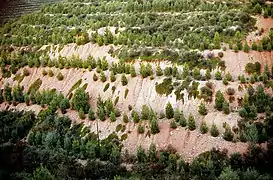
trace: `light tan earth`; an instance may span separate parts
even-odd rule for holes
[[[266,51],[262,52],[255,51],[251,51],[248,53],[246,53],[242,51],[240,51],[237,53],[231,50],[228,50],[224,52],[224,55],[223,60],[225,61],[226,67],[227,65],[226,71],[229,71],[232,75],[236,77],[239,75],[243,74],[245,71],[245,67],[247,63],[251,63],[260,62],[262,66],[262,72],[265,65],[268,64],[270,70],[273,64],[273,51],[269,52]]]
[[[155,90],[155,82],[161,82],[163,78],[158,78],[151,80],[148,78],[144,79],[139,76],[134,78],[127,74],[128,86],[122,86],[120,81],[121,76],[117,74],[117,80],[113,83],[109,82],[109,72],[106,73],[108,81],[104,83],[100,81],[94,82],[93,77],[94,71],[83,71],[79,69],[66,69],[60,70],[64,77],[64,81],[59,81],[56,77],[59,70],[52,68],[55,77],[43,76],[41,68],[29,68],[30,75],[24,78],[21,83],[27,91],[29,86],[39,78],[43,81],[40,90],[47,89],[54,89],[67,95],[72,86],[80,79],[82,79],[81,87],[88,82],[86,90],[89,94],[91,107],[95,108],[96,104],[96,97],[100,96],[104,99],[110,98],[114,101],[117,96],[119,96],[117,107],[128,114],[130,118],[130,113],[128,109],[128,105],[132,105],[140,113],[142,105],[146,104],[153,108],[158,113],[165,109],[166,102],[171,102],[173,107],[182,109],[186,118],[191,114],[195,117],[197,128],[194,132],[180,127],[175,130],[170,130],[170,121],[166,119],[160,121],[159,125],[160,129],[160,133],[156,135],[147,136],[147,132],[150,128],[146,121],[146,132],[142,135],[137,133],[137,126],[132,121],[126,125],[126,130],[124,133],[118,132],[119,136],[126,133],[129,137],[124,142],[125,148],[130,152],[135,152],[140,144],[145,148],[149,147],[151,143],[155,143],[159,149],[165,148],[171,144],[182,155],[189,160],[201,153],[209,150],[213,147],[217,147],[221,149],[227,148],[230,153],[239,151],[242,152],[247,149],[247,144],[241,143],[234,143],[228,142],[220,138],[214,138],[209,135],[201,135],[199,132],[199,127],[203,119],[209,127],[215,123],[222,134],[224,130],[222,126],[224,122],[228,123],[231,127],[236,126],[237,122],[240,118],[237,113],[233,113],[225,115],[217,111],[213,108],[214,104],[206,104],[210,112],[205,117],[198,115],[198,105],[202,102],[198,99],[188,99],[186,90],[185,92],[184,105],[181,100],[176,102],[175,95],[163,96],[158,95]],[[103,139],[116,130],[116,126],[122,123],[122,119],[119,119],[113,123],[108,120],[104,122],[99,121],[100,138]],[[224,86],[221,81],[212,81],[214,84],[214,92],[220,89],[224,92],[227,87],[233,87],[236,89],[239,83],[233,82],[228,86]],[[23,103],[15,108],[38,112],[42,108],[36,105],[26,107]],[[77,112],[73,111],[68,111],[67,115],[75,122],[83,122],[79,118]],[[96,122],[91,122],[86,119],[85,124],[90,127],[92,132],[96,132]],[[3,88],[4,84],[8,83],[14,85],[18,82],[13,82],[13,77],[1,81],[0,87]],[[111,84],[107,91],[103,92],[104,87],[108,82]],[[126,100],[124,97],[126,87],[129,91]],[[116,86],[116,92],[112,94],[111,86]],[[200,89],[206,82],[200,82]],[[245,93],[238,92],[238,98]],[[235,102],[233,106],[237,106]]]
[[[122,118],[118,118],[116,122],[110,122],[109,118],[105,122],[99,121],[80,120],[78,117],[77,112],[71,110],[65,115],[72,119],[76,123],[83,122],[88,127],[90,127],[91,131],[97,133],[97,128],[96,124],[98,121],[99,136],[101,140],[106,137],[110,134],[115,131],[117,125],[120,124],[126,125],[126,129],[123,133],[122,131],[116,132],[120,138],[123,134],[127,134],[127,139],[123,141],[124,147],[123,151],[128,150],[129,153],[135,153],[140,144],[143,148],[148,149],[151,143],[155,143],[158,149],[166,149],[170,145],[176,149],[179,154],[183,156],[186,161],[191,161],[195,157],[201,153],[210,150],[214,147],[221,150],[227,149],[229,154],[236,152],[245,152],[248,148],[247,144],[238,142],[236,143],[228,142],[224,140],[220,137],[215,138],[207,134],[205,135],[200,134],[198,131],[190,131],[184,128],[179,127],[174,130],[171,129],[168,122],[162,121],[159,122],[160,133],[155,135],[148,135],[148,124],[146,124],[145,130],[145,134],[138,134],[137,130],[137,126],[132,121],[126,124],[122,123]],[[12,105],[0,104],[0,109],[17,110],[23,110],[32,111],[38,113],[41,109],[40,105],[35,105],[27,106],[24,104],[18,104],[16,107]]]
[[[111,49],[109,48],[113,47],[115,51],[115,49],[119,47],[115,46],[109,46],[102,45],[104,46],[99,46],[98,44],[88,43],[84,45],[78,45],[74,43],[70,43],[72,44],[65,45],[61,50],[59,50],[59,46],[61,48],[59,45],[55,46],[50,46],[49,55],[52,59],[58,59],[59,56],[65,57],[69,58],[73,56],[78,56],[82,59],[87,59],[90,55],[94,57],[96,59],[106,57],[106,58],[109,62],[116,61],[118,59],[111,57],[111,55],[107,52]],[[45,49],[49,46],[44,46],[40,49],[43,50]]]

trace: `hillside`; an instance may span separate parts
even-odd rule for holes
[[[43,173],[51,179],[114,179],[138,178],[151,179],[202,179],[202,173],[207,173],[208,179],[244,179],[249,171],[264,179],[270,179],[273,173],[268,170],[273,161],[271,149],[273,126],[273,62],[273,5],[271,1],[255,0],[247,1],[163,0],[136,0],[125,1],[121,0],[102,1],[94,0],[69,0],[43,5],[40,9],[38,1],[32,2],[35,7],[27,6],[32,13],[28,13],[14,20],[9,20],[0,27],[0,57],[1,67],[0,96],[2,121],[1,158],[10,166],[2,168],[4,173],[0,177],[20,179],[24,174],[35,179]],[[79,175],[74,171],[66,177],[64,172],[70,169],[66,164],[69,160],[80,169]],[[20,158],[30,158],[37,153],[36,164],[24,164]],[[95,171],[87,169],[94,166],[112,169],[108,176],[99,168]],[[44,162],[43,158],[45,154],[54,161],[52,166]],[[11,163],[9,158],[13,151],[17,153],[15,160]],[[64,169],[55,166],[60,162],[64,163]],[[59,152],[58,156],[53,157],[54,151]],[[39,148],[45,149],[40,155]],[[219,167],[218,161],[224,164]],[[12,150],[7,152],[4,147]],[[236,165],[237,157],[240,164]]]

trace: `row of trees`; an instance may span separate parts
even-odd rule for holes
[[[272,141],[268,141],[267,149],[252,145],[246,154],[235,153],[228,156],[226,151],[221,151],[214,149],[203,153],[198,156],[190,163],[186,162],[176,153],[175,149],[169,146],[164,150],[157,150],[156,145],[152,143],[149,148],[145,150],[140,146],[137,150],[136,154],[121,153],[122,146],[120,140],[116,134],[112,134],[103,140],[98,140],[97,135],[92,133],[81,124],[72,124],[69,118],[56,116],[54,112],[49,109],[45,109],[39,113],[37,119],[32,113],[26,112],[18,112],[0,111],[0,123],[6,125],[1,127],[1,131],[6,133],[1,135],[0,147],[1,167],[0,179],[7,179],[11,178],[16,179],[28,178],[37,179],[61,179],[65,178],[78,179],[91,178],[89,179],[114,178],[127,178],[134,177],[148,179],[152,178],[157,179],[161,178],[168,179],[174,178],[183,179],[197,179],[207,177],[211,179],[250,179],[254,178],[259,179],[271,179],[272,155]],[[126,170],[122,163],[129,163],[133,166],[131,171]],[[16,134],[16,127],[24,127],[24,132]],[[80,163],[78,159],[86,161],[85,166]],[[27,137],[27,141],[22,142],[23,137]],[[19,156],[10,156],[15,153]]]

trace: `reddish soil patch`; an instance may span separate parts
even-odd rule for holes
[[[226,70],[236,77],[239,75],[244,73],[246,64],[250,62],[252,63],[257,62],[257,61],[261,63],[262,67],[262,70],[267,63],[269,67],[271,70],[271,68],[273,64],[273,52],[263,52],[251,51],[248,53],[243,52],[241,51],[237,53],[231,50],[227,50],[229,51],[224,52],[224,56],[223,59],[226,63],[227,68]]]

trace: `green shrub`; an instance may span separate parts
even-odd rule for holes
[[[121,116],[121,112],[116,108],[115,107],[114,112],[116,116],[116,117],[120,117]]]
[[[161,95],[165,94],[168,95],[172,93],[173,89],[172,82],[172,78],[165,78],[162,83],[158,84],[156,84],[156,92]]]
[[[116,127],[116,132],[117,132],[121,131],[122,127],[122,124],[118,124]]]
[[[121,80],[122,84],[122,86],[124,86],[128,84],[127,78],[126,78],[125,74],[122,74]]]
[[[54,75],[53,71],[50,69],[49,68],[48,73],[49,77],[53,77]]]
[[[228,81],[232,81],[232,77],[230,73],[231,72],[228,72],[225,77],[226,80]]]
[[[100,75],[100,79],[103,83],[104,82],[106,81],[106,76],[104,72],[105,71],[101,71]]]
[[[181,117],[181,113],[179,109],[177,108],[174,112],[174,118],[176,122],[179,122]]]
[[[30,73],[29,72],[25,67],[23,70],[23,75],[25,76],[29,76]]]
[[[233,132],[231,131],[230,127],[226,127],[225,130],[224,135],[223,133],[223,138],[227,141],[232,141],[234,136]]]
[[[216,137],[219,135],[219,132],[216,125],[214,124],[213,124],[210,131],[211,136]]]
[[[187,126],[187,122],[186,118],[185,118],[183,113],[181,113],[181,117],[179,123],[181,127],[186,127]]]
[[[156,76],[162,76],[163,74],[163,72],[160,66],[157,66],[156,71]]]
[[[93,121],[97,118],[95,118],[95,114],[92,108],[90,108],[88,112],[88,119],[92,121]]]
[[[134,122],[134,123],[138,123],[140,120],[139,114],[135,111],[133,109],[132,114],[133,115],[131,115]]]
[[[199,114],[203,115],[207,115],[207,113],[208,113],[204,103],[202,101],[200,105],[199,104],[198,110]]]
[[[123,121],[124,123],[128,123],[129,121],[129,119],[126,113],[124,113],[123,116]]]
[[[219,89],[216,93],[215,102],[215,108],[220,111],[222,110],[224,101],[225,101],[224,97],[220,90]]]
[[[222,76],[220,71],[217,71],[215,74],[215,79],[218,80],[222,80]]]
[[[127,134],[123,134],[121,137],[121,141],[125,141],[128,137],[128,135]]]
[[[111,112],[110,114],[110,118],[111,122],[115,122],[116,120],[116,116],[114,112]]]
[[[223,111],[225,115],[226,113],[226,115],[230,113],[229,103],[225,101],[224,100],[223,107]]]
[[[235,94],[235,90],[233,88],[229,87],[226,91],[227,94],[230,95],[234,95]]]
[[[86,113],[88,113],[90,107],[89,102],[89,97],[88,93],[85,92],[82,88],[78,88],[75,92],[72,98],[71,102],[72,108],[79,111],[82,110],[84,111],[84,115]]]
[[[130,67],[130,71],[131,77],[136,77],[136,73],[134,65],[131,65]]]
[[[33,91],[34,92],[36,92],[40,87],[42,83],[42,80],[40,79],[38,79],[30,85],[27,93],[29,94],[29,93]]]
[[[46,70],[44,68],[42,71],[42,75],[45,76],[48,74]]]
[[[200,132],[203,134],[206,134],[208,132],[208,128],[205,121],[202,121],[200,128]]]
[[[156,134],[160,132],[158,124],[156,118],[152,118],[151,122],[150,120],[151,132],[152,134]]]
[[[143,127],[140,123],[138,126],[138,132],[139,134],[143,134],[145,131],[144,125]]]
[[[79,116],[81,120],[82,118],[82,120],[86,118],[85,115],[84,111],[81,109],[79,111]]]
[[[119,100],[119,96],[117,96],[114,101],[114,105],[116,105],[117,104]]]
[[[116,79],[115,75],[113,71],[111,71],[110,76],[110,80],[111,82],[115,82],[116,80]]]
[[[170,122],[170,126],[172,129],[176,129],[177,127],[177,125],[175,120],[173,120]]]
[[[61,81],[65,78],[64,77],[61,73],[60,71],[57,76],[57,78],[60,82]]]
[[[93,76],[93,81],[97,81],[98,79],[98,77],[95,72]]]
[[[255,73],[260,74],[261,70],[261,64],[258,62],[254,62],[256,63],[247,63],[247,65],[245,67],[245,71],[250,74],[251,74]]]
[[[112,95],[115,93],[116,87],[114,86],[113,85],[111,89],[112,91]]]
[[[194,118],[192,114],[190,114],[189,117],[188,124],[189,130],[193,131],[194,130],[196,129],[196,126]]]
[[[130,89],[126,88],[124,96],[125,100],[127,98],[129,91],[129,90]]]
[[[104,92],[106,92],[110,86],[110,83],[107,83],[104,88],[103,91]]]
[[[149,120],[148,119],[150,115],[150,109],[147,105],[143,105],[142,108],[141,115],[141,119],[145,120]]]
[[[223,80],[223,84],[226,85],[228,85],[228,81],[225,77]]]
[[[170,102],[168,102],[165,109],[165,113],[167,118],[169,119],[173,118],[174,115],[174,111],[172,105],[171,106]]]
[[[133,107],[131,107],[133,106],[129,104],[128,107],[129,111],[131,111]]]

